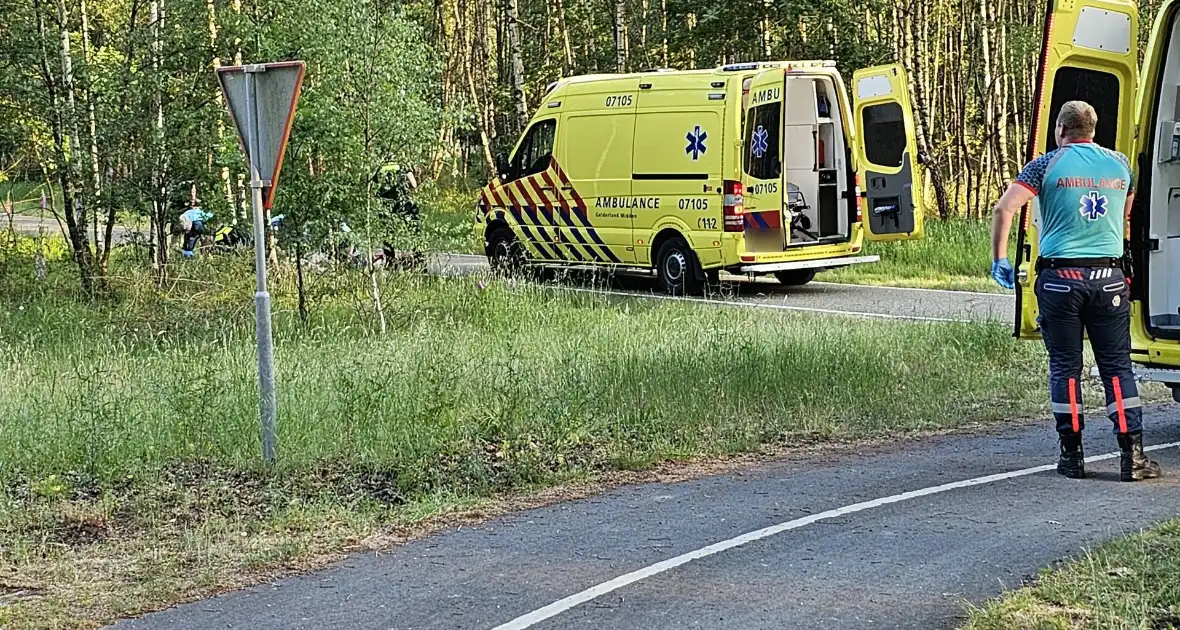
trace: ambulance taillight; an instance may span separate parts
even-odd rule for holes
[[[733,180],[725,180],[723,184],[724,199],[723,204],[724,232],[744,232],[744,188],[742,182]]]
[[[856,208],[856,216],[855,221],[859,223],[863,221],[863,198],[860,186],[859,172],[854,175],[854,189]]]

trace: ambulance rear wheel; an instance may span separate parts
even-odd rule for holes
[[[785,286],[801,286],[805,285],[813,280],[816,274],[815,269],[799,269],[797,270],[788,270],[776,272],[774,274],[779,283]]]
[[[702,286],[695,256],[688,244],[682,238],[672,237],[660,246],[656,258],[656,270],[662,287],[669,295],[697,295],[701,293]]]
[[[523,247],[510,228],[506,226],[499,226],[491,231],[487,239],[487,248],[485,252],[492,270],[498,273],[511,274],[517,273],[524,267],[525,259]]]

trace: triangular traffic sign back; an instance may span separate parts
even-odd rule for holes
[[[263,198],[266,209],[272,208],[275,190],[305,71],[305,64],[301,60],[266,64],[217,68],[217,74],[241,145],[248,158],[258,169],[260,179],[268,184]],[[252,143],[249,114],[248,73],[254,77],[254,110],[257,114],[256,128],[258,156],[251,155]]]

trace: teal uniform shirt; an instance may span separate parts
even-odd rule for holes
[[[203,223],[208,221],[213,218],[213,214],[206,211],[199,207],[194,207],[185,211],[181,216],[192,223],[202,222]]]
[[[1018,176],[1015,183],[1023,186],[1039,197],[1041,219],[1039,249],[1041,257],[1078,259],[1091,258],[1117,258],[1123,255],[1125,200],[1133,190],[1133,179],[1129,161],[1124,155],[1088,141],[1066,145],[1028,163]]]

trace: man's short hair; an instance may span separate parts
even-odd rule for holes
[[[1061,107],[1056,123],[1062,127],[1062,135],[1066,138],[1072,140],[1088,140],[1094,137],[1097,120],[1097,114],[1094,108],[1085,101],[1068,101]]]

